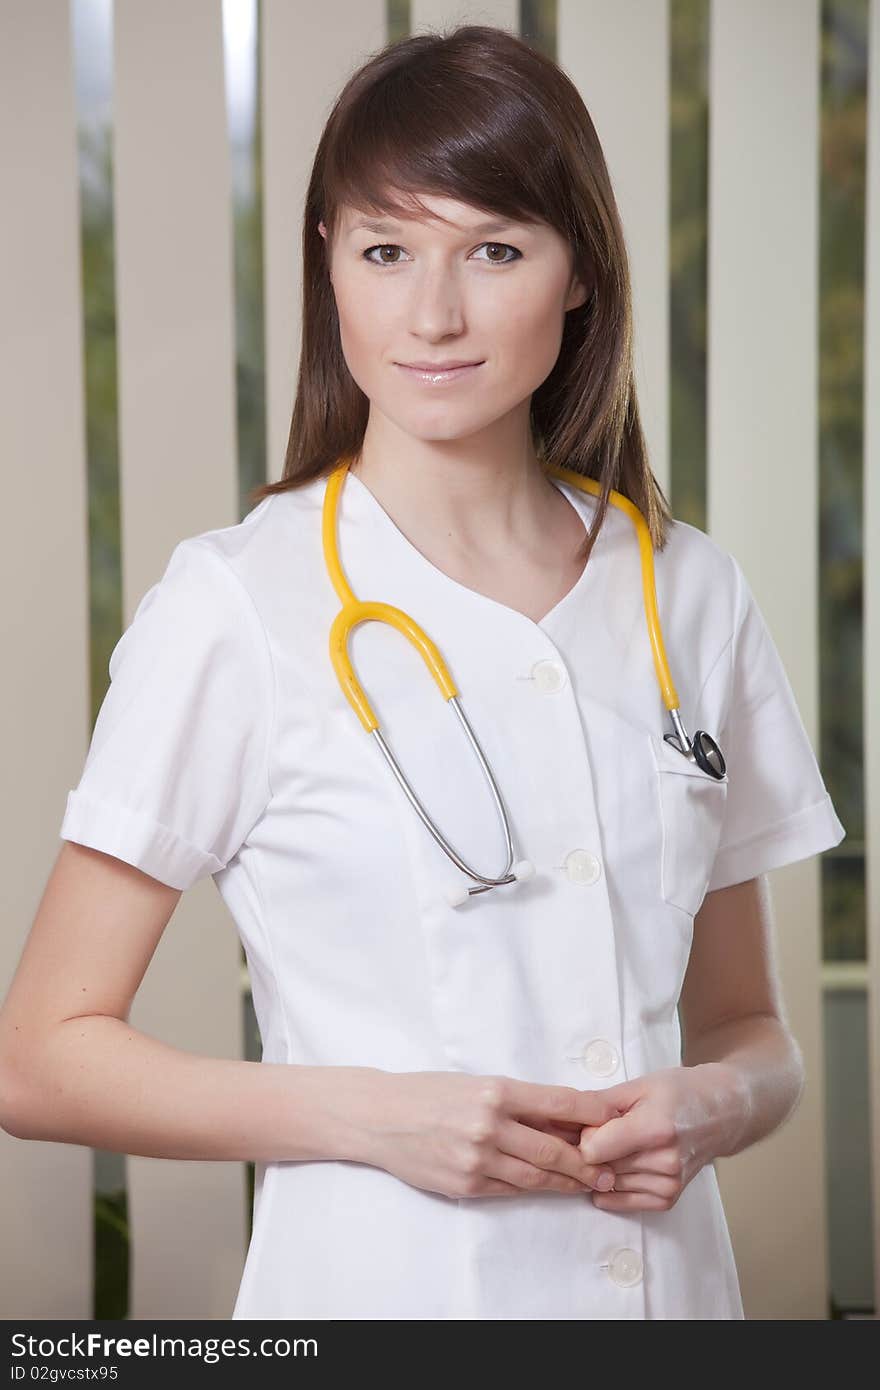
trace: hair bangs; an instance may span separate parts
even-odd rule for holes
[[[428,209],[421,200],[424,195],[453,199],[489,214],[526,223],[548,223],[570,236],[573,219],[562,201],[567,181],[551,131],[539,107],[517,91],[506,72],[504,85],[474,67],[457,63],[440,65],[429,53],[424,64],[403,65],[385,75],[383,82],[364,88],[341,114],[323,169],[324,222],[331,237],[337,228],[342,207],[373,215],[408,217],[423,221],[448,219]]]

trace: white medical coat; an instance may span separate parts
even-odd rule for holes
[[[415,815],[380,751],[342,695],[328,657],[328,629],[340,606],[325,569],[320,538],[324,479],[262,501],[239,524],[182,540],[112,653],[108,688],[78,787],[69,794],[60,836],[101,849],[182,890],[211,874],[238,927],[248,966],[266,1062],[382,1068],[389,1071],[458,1070],[596,1090],[682,1061],[678,1003],[697,911],[706,893],[838,845],[845,833],[830,800],[775,645],[738,563],[701,530],[678,521],[655,561],[657,598],[667,653],[688,733],[704,728],[718,740],[729,766],[723,783],[706,776],[662,739],[671,728],[655,676],[645,621],[637,536],[629,518],[612,506],[583,575],[540,623],[445,576],[408,541],[364,483],[350,474],[339,502],[339,550],[354,593],[404,608],[440,646],[509,809],[516,856],[534,861],[536,877],[449,905],[445,891],[463,879]],[[364,1162],[321,1160],[257,1164],[253,1233],[232,1318],[435,1319],[718,1319],[744,1316],[714,1165],[704,1166],[669,1211],[601,1212],[588,1196],[547,1193],[460,1199],[422,1190]],[[489,875],[504,868],[503,835],[484,779],[460,726],[412,646],[393,629],[370,622],[355,629],[348,648],[388,740],[434,818],[466,860]],[[589,526],[597,499],[566,483],[556,483]]]

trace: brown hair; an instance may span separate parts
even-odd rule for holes
[[[386,45],[353,73],[335,101],[318,145],[306,196],[302,237],[303,257],[302,339],[297,387],[282,477],[251,490],[253,502],[328,475],[344,456],[359,453],[368,420],[369,401],[349,373],[343,354],[327,256],[342,204],[373,213],[424,215],[417,193],[450,197],[497,216],[549,223],[572,244],[579,278],[593,290],[585,303],[566,313],[559,356],[548,378],[533,392],[530,412],[535,451],[546,464],[561,465],[597,480],[601,486],[596,515],[585,544],[588,558],[607,512],[609,489],[620,491],[642,511],[656,549],[663,549],[672,512],[649,466],[636,398],[632,358],[632,308],[627,251],[606,164],[593,123],[575,86],[557,65],[525,41],[500,28],[467,24],[439,33],[423,33]],[[317,228],[324,221],[328,245]]]

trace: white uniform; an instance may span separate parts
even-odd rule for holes
[[[265,1061],[406,1071],[458,1070],[596,1090],[681,1061],[678,1001],[703,894],[834,847],[845,835],[824,784],[775,645],[737,562],[700,530],[679,521],[655,561],[660,623],[687,730],[712,733],[728,761],[727,781],[708,778],[662,739],[671,726],[656,680],[646,628],[636,530],[613,506],[581,579],[540,623],[445,576],[407,540],[362,481],[350,474],[339,502],[339,555],[355,594],[406,609],[441,648],[509,809],[516,857],[534,861],[536,877],[449,905],[445,890],[463,879],[415,815],[378,748],[342,695],[328,657],[328,630],[339,605],[324,565],[320,532],[325,480],[261,501],[240,524],[182,540],[113,652],[105,697],[79,786],[70,792],[60,836],[104,850],[181,890],[212,874],[245,945]],[[232,1318],[425,1319],[722,1319],[743,1317],[737,1274],[713,1165],[704,1166],[669,1212],[603,1213],[587,1196],[547,1193],[460,1199],[422,1190],[366,1163],[332,1160],[257,1164],[253,1236]],[[348,648],[385,734],[433,817],[468,862],[492,876],[504,868],[503,836],[488,789],[461,727],[411,645],[393,629],[370,622],[355,629]],[[557,484],[589,525],[597,499],[564,482]]]

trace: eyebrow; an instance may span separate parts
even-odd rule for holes
[[[384,220],[376,220],[364,218],[352,224],[350,231],[365,230],[381,234],[392,234],[400,230],[400,223]],[[500,233],[513,226],[520,226],[521,224],[508,221],[491,220],[468,228],[461,229],[464,235],[488,235]]]

